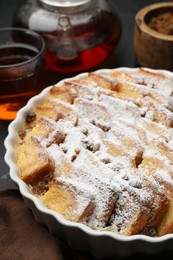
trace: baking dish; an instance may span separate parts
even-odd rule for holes
[[[16,146],[18,132],[25,116],[30,111],[35,107],[38,106],[48,93],[51,87],[51,86],[45,89],[38,95],[30,99],[26,106],[19,111],[16,118],[9,126],[7,138],[5,140],[5,145],[6,149],[5,160],[10,169],[10,177],[18,186],[27,207],[32,210],[34,217],[37,222],[47,226],[50,233],[62,239],[66,240],[69,245],[75,250],[88,251],[95,257],[101,259],[119,256],[124,257],[129,256],[135,253],[145,253],[152,254],[160,252],[162,250],[171,249],[173,240],[173,234],[169,234],[159,237],[151,237],[144,235],[123,236],[110,231],[102,231],[94,230],[83,224],[72,222],[67,220],[61,215],[56,212],[45,207],[36,196],[31,193],[26,183],[23,182],[20,177],[15,162],[15,144]],[[134,72],[137,68],[119,68],[111,70],[105,69],[97,71],[99,73],[104,73],[110,71]],[[155,70],[147,69],[148,71],[159,73],[173,80],[173,73],[163,70]],[[81,73],[74,78],[78,79],[84,77],[88,73]],[[59,86],[64,82],[64,80],[56,84]]]

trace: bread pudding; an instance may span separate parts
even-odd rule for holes
[[[48,208],[59,213],[67,220],[84,224],[95,230],[106,230],[127,236],[142,234],[155,237],[161,236],[173,232],[173,109],[173,79],[146,69],[122,70],[102,70],[85,74],[78,77],[64,80],[59,85],[50,87],[46,97],[33,110],[28,112],[23,120],[23,124],[18,132],[18,139],[16,147],[16,162],[22,180],[27,183],[31,193],[38,198]]]

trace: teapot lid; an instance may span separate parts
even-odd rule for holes
[[[54,11],[58,10],[60,11],[73,12],[80,11],[87,7],[91,0],[39,0],[40,2],[45,8],[51,10],[49,11]]]

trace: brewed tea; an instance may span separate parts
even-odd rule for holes
[[[11,120],[15,118],[16,113],[21,107],[25,105],[28,100],[33,96],[37,94],[46,86],[46,82],[44,70],[43,65],[43,60],[39,56],[39,49],[34,46],[29,44],[21,43],[15,42],[17,43],[8,43],[0,46],[0,119]]]

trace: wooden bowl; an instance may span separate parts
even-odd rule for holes
[[[173,19],[173,2],[162,2],[147,6],[142,9],[136,14],[135,19],[134,44],[134,50],[137,62],[140,66],[147,67],[155,69],[164,69],[173,71],[173,20],[170,23],[170,16]],[[152,27],[153,23],[157,24],[157,29]],[[172,32],[170,26],[172,23]],[[166,21],[164,24],[164,20]]]

